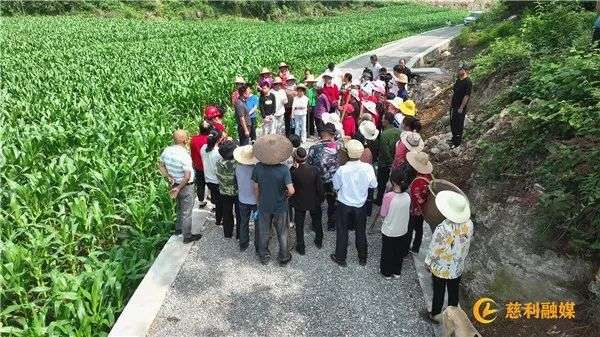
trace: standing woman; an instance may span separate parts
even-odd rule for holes
[[[217,227],[222,225],[222,205],[218,179],[216,174],[217,168],[217,164],[222,158],[218,150],[218,144],[222,137],[221,132],[215,129],[212,129],[208,136],[207,144],[203,145],[200,152],[203,164],[204,174],[206,184],[209,189],[211,195],[210,197],[211,201],[215,206],[215,219]]]
[[[216,174],[219,182],[219,190],[221,197],[223,216],[222,225],[223,223],[224,238],[230,238],[233,236],[234,222],[234,204],[237,208],[238,202],[237,198],[238,192],[235,176],[235,171],[236,163],[233,156],[236,145],[233,140],[225,140],[219,147],[218,151],[222,159],[217,164]],[[238,220],[236,227],[236,239],[238,239],[240,230]]]
[[[415,232],[414,240],[412,244],[411,252],[415,254],[419,253],[423,235],[423,214],[424,206],[427,201],[428,195],[428,188],[429,184],[433,178],[432,174],[433,166],[429,159],[429,156],[424,152],[407,152],[406,159],[409,165],[407,175],[416,177],[410,182],[409,191],[411,197],[410,218],[410,233]]]
[[[301,138],[301,142],[304,143],[307,141],[307,137],[306,122],[308,110],[308,98],[305,94],[306,88],[303,84],[299,84],[296,89],[296,95],[293,99],[292,108],[292,116],[295,134]]]
[[[190,152],[195,173],[194,175],[195,179],[194,182],[198,199],[201,207],[206,206],[205,197],[205,178],[202,158],[201,155],[201,150],[204,145],[208,143],[208,136],[210,132],[210,125],[207,121],[203,121],[199,129],[199,133],[191,138],[190,145]]]

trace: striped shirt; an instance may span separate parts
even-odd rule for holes
[[[188,182],[194,182],[194,173],[191,156],[188,150],[184,147],[180,145],[171,145],[164,149],[160,157],[160,160],[165,166],[169,175],[174,179],[177,184],[181,183],[186,170],[191,174]]]

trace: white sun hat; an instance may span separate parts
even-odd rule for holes
[[[363,121],[359,126],[359,130],[362,135],[367,139],[370,140],[374,140],[378,137],[379,133],[379,131],[376,126],[372,121]]]
[[[462,195],[456,192],[452,191],[442,191],[437,194],[435,201],[436,206],[441,214],[449,220],[455,223],[463,223],[469,220],[471,216],[470,206],[468,200]]]

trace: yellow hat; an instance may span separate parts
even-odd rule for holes
[[[415,115],[417,111],[415,102],[412,100],[406,100],[400,104],[399,109],[403,114],[409,116],[413,116]]]

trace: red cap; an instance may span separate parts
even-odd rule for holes
[[[215,106],[206,106],[204,109],[204,119],[210,120],[221,115],[220,110]]]

